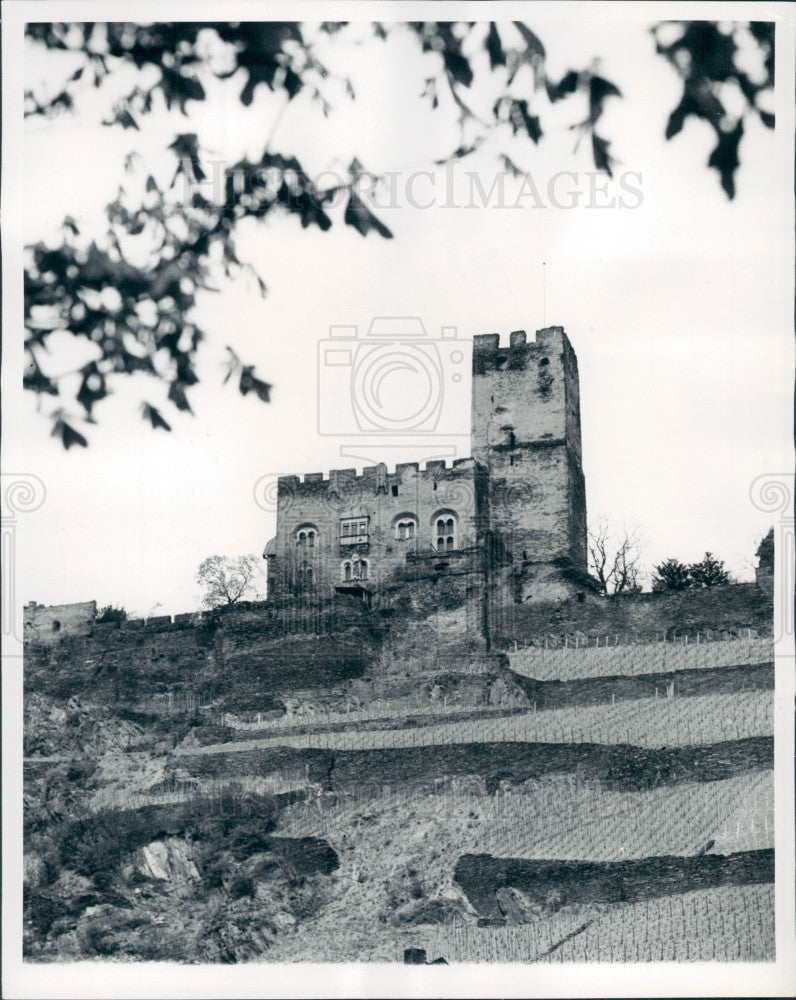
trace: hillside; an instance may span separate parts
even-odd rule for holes
[[[698,629],[645,618],[634,629],[616,630],[616,605],[601,620],[588,608],[584,628],[516,633],[489,650],[461,640],[461,611],[450,609],[396,623],[351,604],[286,625],[255,607],[221,618],[103,629],[92,625],[51,642],[31,641],[26,648],[25,763],[25,958],[34,962],[84,958],[197,962],[292,961],[556,961],[769,960],[773,958],[773,646],[760,597],[731,592],[717,623],[704,624],[717,596],[692,610]]]

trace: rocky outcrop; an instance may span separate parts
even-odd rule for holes
[[[144,846],[136,853],[135,868],[144,877],[176,883],[181,882],[194,882],[200,879],[199,871],[190,855],[190,848],[186,841],[178,838],[167,838],[154,841]]]

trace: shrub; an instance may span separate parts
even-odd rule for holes
[[[79,820],[69,825],[62,836],[59,847],[62,864],[105,885],[118,869],[122,856],[153,840],[152,819],[147,814],[131,810],[126,811],[99,813],[89,818]]]
[[[723,561],[716,558],[710,552],[706,552],[704,557],[701,561],[687,565],[674,558],[667,559],[653,569],[653,591],[680,591],[690,588],[705,588],[727,584],[731,582],[730,574],[726,569]]]
[[[255,894],[255,885],[251,877],[239,876],[232,881],[229,891],[231,898],[235,900],[246,897],[253,898]]]
[[[773,568],[774,560],[774,533],[772,527],[761,541],[756,551],[756,555],[759,561],[761,566],[769,566]]]
[[[722,561],[715,558],[710,552],[706,552],[704,557],[700,562],[692,564],[689,568],[689,572],[692,583],[695,587],[709,587],[723,585],[730,582],[730,577]]]
[[[654,591],[661,591],[665,590],[678,591],[684,590],[692,586],[692,582],[689,567],[676,559],[670,558],[653,568],[653,576],[652,587]]]
[[[34,893],[31,898],[26,908],[26,915],[38,935],[44,937],[48,934],[53,923],[66,914],[67,910],[65,904],[49,896],[39,893]]]
[[[96,620],[98,623],[115,622],[119,622],[126,621],[128,616],[126,610],[122,607],[118,608],[111,605],[108,605],[102,608]]]
[[[229,839],[229,848],[237,860],[244,860],[254,854],[267,851],[270,846],[269,838],[260,820],[254,820],[241,823],[234,830]]]

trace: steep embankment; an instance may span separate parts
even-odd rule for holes
[[[768,917],[773,819],[772,657],[770,643],[739,631],[695,647],[670,642],[554,649],[540,641],[497,657],[469,647],[453,665],[433,639],[461,626],[451,610],[437,620],[393,624],[395,641],[360,611],[332,631],[296,633],[251,616],[158,631],[135,628],[69,638],[47,652],[31,650],[26,665],[26,957],[42,960],[91,957],[166,958],[188,961],[397,960],[407,948],[446,960],[584,960],[770,957],[774,942]],[[673,925],[673,912],[694,931],[689,936]]]

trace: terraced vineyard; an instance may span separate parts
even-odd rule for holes
[[[240,749],[276,746],[347,750],[467,743],[516,742],[617,744],[624,743],[645,747],[709,744],[771,734],[773,730],[773,698],[771,692],[754,692],[678,699],[663,697],[600,706],[532,712],[494,719],[487,718],[408,729],[389,728],[361,731],[307,733],[295,736],[285,735],[247,741]],[[195,752],[213,753],[219,748],[211,746]]]
[[[360,687],[326,688],[304,712],[292,693],[286,714],[249,712],[223,717],[211,704],[200,709],[169,744],[172,721],[161,722],[156,752],[147,746],[146,720],[102,723],[103,742],[97,742],[97,721],[86,707],[61,711],[30,701],[33,745],[61,755],[29,762],[43,789],[30,817],[31,840],[42,859],[53,856],[53,828],[62,859],[77,857],[72,882],[44,883],[30,908],[29,947],[38,960],[106,955],[156,959],[179,952],[189,961],[402,961],[405,951],[451,962],[763,961],[773,959],[773,672],[770,640],[749,639],[687,645],[674,643],[510,652],[510,670],[489,660],[483,676],[434,672],[415,683],[395,670],[395,698],[383,682],[380,697],[362,703]],[[81,775],[85,772],[81,816],[64,822]],[[70,752],[85,729],[87,753],[71,762]],[[92,889],[89,876],[100,861],[105,881]],[[75,931],[73,909],[91,900]],[[111,870],[121,850],[126,867]],[[45,880],[49,866],[33,858]]]
[[[508,652],[512,670],[540,681],[559,680],[617,675],[632,676],[640,674],[669,672],[688,669],[709,669],[739,664],[750,665],[773,661],[773,647],[771,638],[753,638],[711,642],[671,643],[662,642],[643,645],[610,645],[610,637],[606,636],[605,645],[546,649],[537,645]]]
[[[334,844],[350,825],[360,826],[369,814],[388,823],[390,815],[411,814],[419,827],[435,828],[435,836],[446,838],[444,829],[459,813],[467,818],[455,834],[460,853],[479,852],[514,857],[611,861],[666,854],[695,855],[701,851],[727,853],[773,847],[773,772],[759,771],[716,782],[686,784],[637,793],[611,792],[593,783],[564,778],[532,781],[491,796],[468,793],[465,783],[422,798],[408,789],[375,797],[341,796],[328,804],[322,795],[290,806],[283,812],[282,829],[290,836],[323,836]],[[743,818],[737,815],[739,801],[745,803]]]
[[[531,924],[483,928],[460,922],[436,929],[423,942],[430,954],[446,955],[452,962],[566,962],[769,961],[774,959],[774,891],[772,886],[748,886],[707,890],[616,907],[586,907]]]

